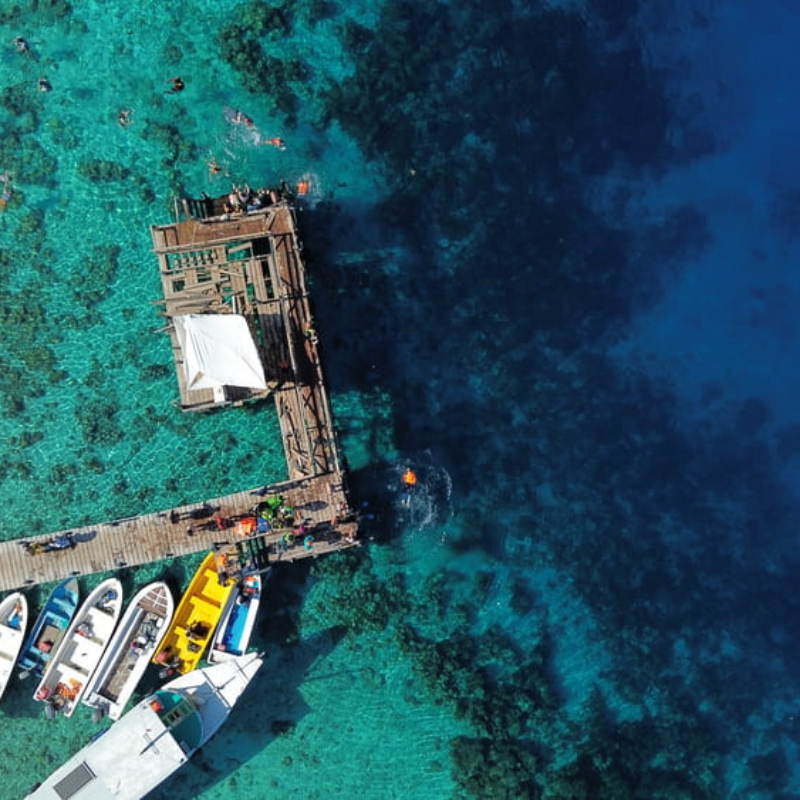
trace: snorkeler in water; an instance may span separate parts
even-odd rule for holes
[[[407,506],[411,504],[411,498],[417,483],[417,475],[412,469],[408,468],[403,474],[401,479],[403,491],[403,496],[401,500],[402,504]]]
[[[42,77],[38,79],[38,83],[37,83],[39,91],[44,93],[52,91],[52,86],[47,78]]]
[[[169,81],[172,85],[170,89],[166,90],[165,93],[177,93],[183,91],[185,87],[185,84],[182,78],[180,76],[169,79]]]
[[[11,186],[11,175],[7,172],[0,174],[0,181],[3,185],[3,189],[0,195],[0,213],[4,213],[13,194],[13,190]]]
[[[117,120],[119,125],[124,128],[130,125],[131,121],[132,111],[127,109],[122,109],[118,114]]]
[[[223,171],[222,167],[217,161],[213,153],[206,162],[206,166],[208,167],[210,176],[220,175]]]
[[[225,106],[223,112],[226,120],[230,123],[236,125],[241,125],[247,128],[253,128],[254,124],[253,119],[240,110]]]
[[[24,37],[19,36],[14,39],[14,44],[18,52],[22,53],[26,53],[30,52],[30,47],[27,41]]]

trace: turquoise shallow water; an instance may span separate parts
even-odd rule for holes
[[[161,293],[147,226],[170,219],[174,194],[227,191],[229,182],[311,182],[300,216],[332,400],[367,545],[360,553],[277,570],[263,601],[255,645],[270,655],[250,694],[215,740],[161,792],[168,797],[615,797],[770,797],[798,795],[796,600],[799,422],[795,411],[798,184],[793,79],[798,20],[790,3],[775,3],[757,17],[703,1],[548,3],[324,2],[37,3],[0,10],[0,170],[11,173],[13,194],[0,220],[0,493],[6,538],[156,510],[285,477],[276,416],[270,406],[192,417],[175,411],[176,382],[156,303]],[[15,798],[90,738],[89,712],[48,723],[18,681],[0,704],[2,795]],[[124,576],[126,594],[161,574],[180,592],[198,558],[144,568]],[[409,505],[401,503],[400,475],[412,465],[421,479]],[[251,116],[258,133],[225,120],[226,106]],[[175,76],[185,79],[183,92],[166,94]],[[26,36],[32,52],[16,52],[17,35]],[[279,135],[286,150],[256,143]]]
[[[285,478],[277,420],[270,404],[253,411],[186,417],[171,407],[177,393],[168,340],[158,332],[160,286],[147,226],[171,219],[171,198],[183,187],[191,193],[227,191],[229,181],[311,180],[310,205],[322,198],[377,198],[379,176],[334,124],[323,134],[312,129],[314,108],[303,105],[310,88],[296,84],[300,106],[311,116],[290,130],[268,100],[243,91],[236,74],[219,56],[214,37],[237,4],[145,3],[116,8],[103,4],[82,4],[71,11],[19,16],[0,27],[0,75],[7,94],[0,114],[6,137],[0,166],[12,174],[14,195],[0,224],[6,320],[2,361],[12,369],[4,383],[0,441],[4,442],[1,493],[7,538],[150,510]],[[230,796],[232,785],[254,796],[267,796],[269,786],[295,797],[362,792],[364,777],[355,764],[368,765],[376,791],[393,794],[398,773],[428,773],[427,783],[445,794],[451,785],[447,769],[448,713],[427,703],[385,702],[384,685],[407,680],[408,666],[398,653],[380,666],[368,666],[384,646],[377,637],[352,668],[353,646],[336,647],[313,620],[304,627],[302,644],[286,653],[277,646],[243,713],[170,789],[170,797]],[[11,724],[1,752],[4,796],[18,796],[89,738],[94,727],[82,708],[72,720],[47,724],[29,696],[32,687],[20,682],[11,687],[0,712]],[[343,70],[335,29],[345,14],[309,30],[299,18],[294,38],[275,37],[269,46],[284,55],[300,55],[319,71]],[[227,123],[224,107],[243,108],[265,138],[280,134],[288,143],[285,151],[255,145],[249,133]],[[356,429],[378,416],[356,393],[335,397],[342,418]],[[162,571],[156,565],[127,577],[130,592]],[[169,568],[176,591],[197,559],[188,559]],[[298,720],[293,736],[275,739],[271,728],[275,720]],[[106,179],[90,180],[86,171],[101,161],[115,165]],[[396,755],[400,734],[424,737],[425,750],[406,746]],[[187,87],[181,94],[164,95],[172,76],[183,75]],[[211,176],[205,162],[214,157],[230,176]],[[18,54],[12,40],[22,33],[32,52]],[[347,13],[368,22],[372,11],[352,5]],[[370,457],[355,444],[351,456],[357,468]],[[116,116],[123,108],[131,112],[131,125],[119,127]],[[46,77],[53,91],[37,93],[37,78]],[[375,738],[374,731],[392,729],[399,739]],[[282,613],[279,595],[264,613]],[[339,696],[346,722],[330,702]],[[101,575],[81,586],[87,592]]]

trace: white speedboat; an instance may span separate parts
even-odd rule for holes
[[[260,574],[251,574],[243,577],[230,597],[224,610],[208,655],[208,662],[217,663],[244,654],[247,650],[255,623],[260,602],[262,583]]]
[[[58,647],[47,666],[41,680],[34,693],[34,699],[46,703],[46,714],[53,717],[58,711],[68,717],[72,715],[111,638],[119,618],[122,604],[122,588],[119,580],[111,577],[98,585],[79,608]]]
[[[84,704],[94,709],[95,720],[106,715],[115,720],[120,717],[136,686],[139,682],[174,613],[174,600],[166,583],[160,581],[146,585],[134,597],[127,608],[111,641],[99,665],[88,683],[82,699]]]
[[[144,699],[77,753],[46,780],[32,790],[28,797],[43,800],[118,798],[122,800],[137,800],[155,789],[186,762],[219,728],[262,664],[262,655],[250,654],[229,661],[180,675]]]
[[[19,592],[15,592],[4,599],[0,604],[0,698],[3,695],[13,671],[14,666],[20,653],[24,638],[28,614],[28,605],[25,596]]]

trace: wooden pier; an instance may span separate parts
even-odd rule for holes
[[[312,316],[294,209],[285,199],[242,215],[220,214],[210,199],[207,206],[186,204],[185,211],[208,211],[211,217],[180,219],[173,224],[151,228],[154,246],[159,261],[168,331],[172,346],[183,410],[197,411],[272,396],[278,411],[290,479],[337,472],[339,467],[330,408],[320,363],[318,340]],[[194,389],[187,385],[186,362],[175,320],[188,315],[238,315],[246,320],[263,365],[267,388],[263,390],[228,386]]]
[[[0,590],[4,591],[62,579],[70,575],[82,575],[131,567],[213,549],[217,545],[229,550],[256,538],[261,540],[271,562],[293,561],[299,558],[314,557],[356,545],[357,523],[346,515],[346,500],[342,487],[330,483],[329,475],[298,481],[291,481],[211,499],[203,503],[177,507],[169,510],[18,540],[0,543]],[[278,527],[254,537],[243,537],[237,530],[239,521],[253,516],[253,508],[277,494],[296,510],[296,518],[305,521],[307,532],[295,537],[293,527]],[[61,535],[76,542],[74,547],[31,555],[28,550],[45,546]],[[215,514],[222,516],[225,526],[219,529]],[[306,534],[314,537],[309,548],[304,545]]]
[[[260,554],[272,562],[312,557],[358,545],[358,524],[349,502],[335,438],[331,410],[320,361],[319,344],[313,321],[293,206],[273,191],[264,205],[234,214],[223,210],[224,198],[178,201],[175,223],[150,228],[164,290],[163,312],[176,366],[181,410],[196,411],[260,401],[271,396],[278,414],[289,480],[172,509],[29,538],[0,543],[0,591],[63,579],[69,576],[121,569],[212,549],[240,549],[257,544]],[[192,385],[176,318],[188,315],[244,318],[263,371],[263,386]],[[259,532],[244,534],[242,522],[257,515],[260,505],[280,496],[282,507],[294,509],[290,519],[284,513]],[[55,549],[65,539],[73,546]]]

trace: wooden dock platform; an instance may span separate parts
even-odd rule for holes
[[[212,215],[194,216],[150,229],[158,259],[164,295],[164,311],[176,366],[182,409],[196,411],[273,396],[280,421],[289,477],[293,479],[338,471],[339,467],[329,401],[321,369],[318,338],[314,326],[294,207],[284,199],[242,214],[220,214],[219,202],[211,200],[187,202],[178,212]],[[267,390],[252,390],[245,387],[191,388],[187,384],[182,350],[174,319],[188,314],[209,315],[239,315],[246,320],[259,353],[268,386]]]
[[[0,543],[0,592],[62,579],[69,576],[121,569],[212,549],[252,549],[257,542],[259,555],[272,563],[311,557],[359,545],[357,520],[348,500],[345,474],[339,458],[331,410],[320,361],[319,344],[314,327],[294,207],[273,189],[262,206],[233,213],[223,207],[225,198],[176,201],[176,222],[150,228],[164,290],[163,310],[176,368],[182,411],[197,411],[273,398],[279,419],[289,481],[206,500],[200,503],[84,527]],[[245,319],[263,369],[267,389],[229,386],[195,388],[187,383],[181,342],[174,319],[187,315],[236,315]],[[294,513],[272,520],[268,529],[244,537],[239,522],[252,517],[266,499],[279,497]],[[57,550],[57,542],[71,541],[74,545]]]
[[[285,504],[294,507],[296,520],[305,522],[306,531],[295,537],[293,527],[277,527],[256,536],[262,540],[271,562],[283,562],[325,554],[358,545],[356,521],[347,513],[347,500],[342,486],[332,483],[330,475],[262,487],[164,511],[0,543],[0,592],[63,579],[69,576],[121,569],[209,550],[217,545],[227,550],[247,541],[237,530],[238,521],[252,516],[254,507],[274,496],[282,496]],[[59,537],[71,538],[75,543],[71,548],[31,554]],[[220,529],[215,517],[218,512],[227,526]],[[314,537],[309,547],[303,546],[306,535]]]

